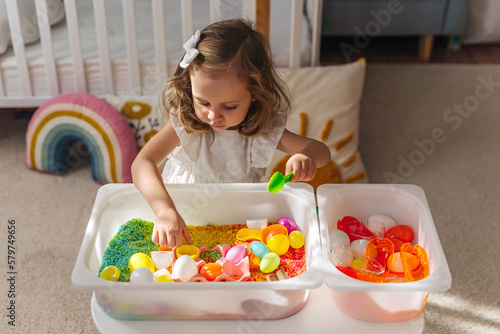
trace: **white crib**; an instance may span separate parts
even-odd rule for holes
[[[168,76],[172,74],[183,52],[182,43],[197,30],[214,21],[240,16],[256,21],[258,29],[269,35],[274,60],[279,67],[317,66],[319,62],[320,36],[322,9],[322,0],[91,0],[5,0],[6,11],[12,44],[0,58],[0,108],[35,107],[60,94],[72,92],[85,92],[101,97],[107,94],[134,96],[156,96]],[[23,44],[23,27],[30,18],[20,14],[18,1],[35,1],[36,21],[40,37],[39,41],[28,45]],[[63,7],[65,19],[51,27],[49,17],[50,11],[56,3]]]

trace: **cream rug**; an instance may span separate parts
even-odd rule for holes
[[[447,292],[430,294],[425,311],[426,328],[423,333],[500,333],[500,257],[499,253],[500,179],[500,66],[438,65],[368,65],[361,110],[360,149],[371,183],[410,183],[420,185],[425,191],[453,278],[453,287]],[[0,249],[2,253],[0,263],[0,332],[39,333],[96,333],[91,314],[90,303],[91,293],[73,289],[71,275],[99,185],[91,180],[89,159],[77,160],[78,168],[61,177],[32,171],[24,166],[24,134],[28,121],[15,119],[12,112],[0,111]],[[9,297],[10,285],[7,266],[8,226],[15,226],[15,297]],[[8,325],[10,301],[15,301],[15,330]]]

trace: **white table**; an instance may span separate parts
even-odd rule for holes
[[[246,334],[257,333],[261,334],[322,333],[357,334],[362,333],[379,334],[422,334],[424,327],[425,321],[423,312],[415,318],[405,322],[389,323],[363,322],[344,315],[335,305],[332,300],[329,288],[324,285],[317,289],[310,290],[309,298],[302,310],[287,318],[276,320],[202,320],[135,321],[119,320],[107,315],[98,304],[94,294],[92,297],[91,304],[93,319],[99,332],[105,334],[117,333],[124,334],[155,333],[168,331],[170,333],[192,333],[197,332],[205,334],[220,334],[239,333]]]

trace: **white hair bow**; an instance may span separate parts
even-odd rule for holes
[[[180,63],[181,68],[187,68],[192,61],[196,58],[199,53],[199,51],[195,48],[200,38],[200,30],[197,30],[196,33],[183,44],[183,47],[186,52],[186,53]]]

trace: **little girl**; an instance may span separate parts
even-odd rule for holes
[[[269,46],[265,37],[258,32],[246,20],[236,19],[213,23],[184,43],[185,54],[174,74],[167,82],[163,89],[161,99],[165,107],[171,114],[170,120],[144,147],[137,156],[132,166],[133,182],[150,205],[156,216],[152,239],[155,244],[172,247],[181,245],[183,236],[187,243],[192,243],[184,221],[177,210],[163,183],[191,183],[260,182],[272,158],[276,148],[291,155],[286,165],[286,173],[294,172],[292,181],[310,181],[315,175],[316,169],[330,161],[330,151],[326,145],[318,141],[292,133],[285,128],[287,116],[290,109],[290,100],[286,87],[279,77],[271,59]],[[162,175],[157,167],[168,157]]]

